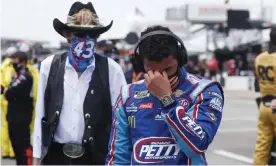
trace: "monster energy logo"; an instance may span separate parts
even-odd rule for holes
[[[136,123],[135,118],[134,116],[129,116],[128,119],[129,124],[131,128],[135,128],[136,127]]]

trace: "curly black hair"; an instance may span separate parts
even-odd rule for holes
[[[177,55],[178,43],[176,39],[170,36],[166,35],[155,35],[145,38],[139,45],[139,55],[141,59],[145,59],[146,58],[151,61],[159,62],[171,55],[176,59]],[[159,26],[154,26],[148,27],[145,31],[141,32],[141,37],[153,31],[157,31],[159,30],[164,31],[171,32],[169,28],[161,26],[157,25]]]

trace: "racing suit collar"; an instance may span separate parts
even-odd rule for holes
[[[179,77],[179,86],[178,84],[177,89],[180,85],[184,84],[185,81],[187,76],[187,72],[185,68],[183,67],[180,68],[181,73]]]

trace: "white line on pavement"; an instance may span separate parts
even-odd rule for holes
[[[218,132],[221,133],[237,133],[244,132],[242,133],[252,132],[256,132],[257,130],[257,128],[229,128],[227,129],[219,129]]]
[[[253,163],[253,159],[247,157],[234,153],[223,150],[216,150],[212,152],[217,155],[218,155],[232,159],[243,162],[248,164],[252,164]]]

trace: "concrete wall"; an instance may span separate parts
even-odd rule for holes
[[[229,77],[225,78],[225,84],[224,89],[227,90],[232,90],[237,91],[235,90],[242,91],[246,91],[250,90],[254,91],[254,77],[250,76],[227,76]]]

